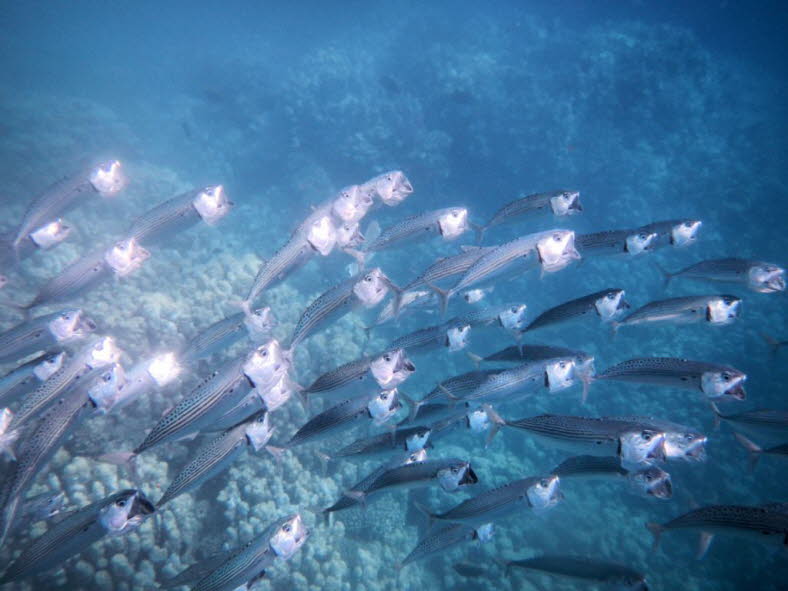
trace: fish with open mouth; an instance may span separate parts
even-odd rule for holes
[[[773,263],[747,259],[733,258],[705,260],[671,273],[661,268],[664,277],[666,286],[675,278],[684,278],[702,281],[736,284],[742,285],[752,291],[760,293],[771,293],[784,292],[786,288],[785,269]]]

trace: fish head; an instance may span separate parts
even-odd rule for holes
[[[50,518],[60,513],[64,507],[65,493],[60,492],[47,498],[41,510],[41,514],[46,518]]]
[[[402,463],[402,465],[406,465],[418,462],[426,461],[427,457],[427,450],[423,448],[408,454],[405,459]]]
[[[768,263],[759,263],[751,267],[748,274],[748,285],[751,290],[762,293],[772,293],[785,291],[786,287],[785,273],[784,269],[776,265]]]
[[[44,250],[48,249],[58,244],[66,239],[70,233],[71,227],[64,223],[60,218],[37,229],[30,233],[31,240],[40,248]]]
[[[337,227],[336,232],[336,243],[342,248],[353,248],[358,247],[364,243],[365,239],[360,229],[359,222],[344,222]]]
[[[627,236],[625,243],[625,251],[626,253],[634,256],[654,249],[655,241],[658,235],[657,233],[644,230],[640,230]]]
[[[575,378],[585,382],[591,379],[595,374],[595,366],[594,364],[595,358],[587,353],[578,351],[573,359],[574,367],[574,374]]]
[[[111,336],[107,336],[101,338],[91,345],[88,350],[86,364],[92,368],[107,366],[118,362],[122,354],[122,350],[118,348],[114,340]]]
[[[410,452],[416,452],[425,449],[431,434],[431,429],[428,427],[418,427],[413,433],[406,438],[405,443],[406,450]]]
[[[118,242],[110,249],[105,254],[105,261],[120,278],[131,273],[140,267],[150,256],[150,252],[137,243],[136,238],[129,238]]]
[[[670,233],[670,241],[671,245],[679,247],[690,245],[697,241],[698,233],[702,225],[702,221],[698,220],[683,220],[672,227]]]
[[[575,367],[573,359],[569,358],[560,358],[545,365],[545,380],[548,390],[552,393],[559,392],[572,386],[575,382]]]
[[[719,371],[714,371],[704,372],[701,377],[701,389],[707,397],[713,399],[725,396],[739,400],[743,400],[747,397],[743,384],[747,377],[744,373],[733,368],[726,368]]]
[[[725,325],[734,322],[740,314],[741,304],[741,299],[734,296],[724,295],[713,299],[707,304],[706,315],[707,322],[714,325]]]
[[[301,548],[311,534],[298,513],[287,518],[277,525],[269,541],[269,546],[279,558],[285,561],[289,559]]]
[[[270,425],[269,412],[264,410],[257,413],[248,421],[244,431],[248,441],[255,451],[258,451],[265,446],[273,435],[273,429]]]
[[[502,311],[498,316],[499,322],[504,329],[517,332],[522,331],[526,325],[526,320],[527,304],[512,304]]]
[[[172,381],[180,374],[183,369],[178,362],[176,355],[172,352],[166,352],[157,355],[150,360],[146,368],[147,372],[160,388]]]
[[[127,382],[124,368],[121,364],[115,363],[97,377],[93,384],[88,390],[88,396],[99,410],[103,412],[109,412],[111,409],[119,393],[123,388]]]
[[[388,292],[390,282],[381,269],[376,267],[364,274],[360,278],[353,287],[353,292],[364,306],[370,308],[378,304],[385,297]]]
[[[663,500],[669,500],[672,496],[672,483],[670,474],[656,466],[649,466],[638,470],[629,472],[626,477],[632,487],[641,494]]]
[[[402,406],[398,396],[398,392],[396,388],[383,390],[371,399],[367,406],[370,415],[375,425],[381,425],[389,420]]]
[[[76,339],[81,339],[94,332],[97,328],[95,321],[94,321],[83,313],[80,313],[80,317],[75,329],[74,330],[71,338]]]
[[[207,186],[200,190],[194,198],[192,204],[202,219],[209,225],[214,225],[226,215],[229,213],[233,205],[222,185],[215,185],[211,186]]]
[[[122,170],[121,163],[117,160],[110,160],[100,164],[91,170],[89,177],[89,181],[96,191],[104,197],[111,197],[115,195],[125,187],[127,180],[125,175]]]
[[[476,528],[475,533],[476,539],[483,543],[492,540],[494,536],[495,530],[493,522],[482,525]]]
[[[638,468],[656,461],[665,461],[665,452],[664,448],[665,434],[652,428],[636,428],[619,435],[621,465],[627,469]]]
[[[557,216],[564,216],[576,214],[582,211],[582,206],[580,202],[580,193],[577,191],[562,191],[550,198],[550,205],[554,215]]]
[[[66,353],[62,351],[58,353],[47,355],[43,360],[34,367],[33,372],[36,377],[40,382],[44,382],[56,372],[60,370],[66,358]]]
[[[337,230],[333,223],[330,215],[325,215],[312,222],[308,229],[306,239],[312,248],[323,256],[327,256],[332,252],[337,240]]]
[[[416,370],[415,366],[407,356],[403,349],[396,349],[386,352],[375,358],[370,363],[370,372],[381,388],[389,388],[396,387],[407,379]]]
[[[474,304],[480,301],[485,297],[486,293],[483,289],[477,289],[473,289],[463,292],[462,296],[465,301],[470,304]]]
[[[404,201],[413,191],[413,187],[403,172],[397,170],[384,173],[365,183],[364,188],[370,187],[377,194],[385,205],[392,207],[397,205]]]
[[[155,512],[155,507],[139,490],[129,489],[120,492],[110,497],[110,502],[100,510],[98,520],[111,536],[125,533],[141,524],[147,516]]]
[[[80,330],[83,317],[82,309],[65,309],[55,316],[48,324],[48,329],[57,342],[65,342],[84,335],[78,334]]]
[[[554,272],[563,269],[573,261],[580,259],[580,255],[575,247],[575,232],[568,230],[557,230],[549,232],[547,236],[537,241],[536,249],[542,269],[546,272]]]
[[[293,392],[293,386],[288,377],[287,374],[283,374],[273,386],[261,392],[258,390],[259,395],[264,404],[267,411],[272,412],[289,400]]]
[[[468,210],[465,208],[452,208],[438,218],[438,225],[439,231],[442,237],[447,240],[452,240],[459,237],[469,229],[468,216]]]
[[[489,429],[491,425],[487,411],[480,409],[476,409],[466,415],[469,429],[475,433],[483,433]]]
[[[263,391],[272,385],[283,375],[287,373],[289,365],[279,343],[276,339],[270,339],[258,347],[248,355],[243,367],[243,372],[254,385],[258,391]]]
[[[336,217],[344,222],[357,222],[365,216],[373,203],[370,193],[361,189],[358,185],[353,185],[342,189],[332,202],[332,212]]]
[[[550,509],[557,505],[563,498],[562,494],[559,487],[560,483],[560,478],[556,475],[550,475],[538,479],[526,490],[526,495],[528,503],[533,510],[537,512],[545,511]]]
[[[447,346],[450,352],[454,352],[462,350],[468,345],[471,331],[471,326],[466,324],[459,326],[453,326],[446,331],[446,340]]]
[[[666,429],[664,446],[665,454],[668,459],[677,459],[691,461],[701,462],[706,460],[706,449],[707,437],[701,433],[686,429]]]
[[[470,463],[466,461],[453,461],[448,466],[438,471],[438,482],[442,489],[448,492],[452,492],[457,490],[463,486],[475,484],[478,482],[478,478],[472,469]]]
[[[251,340],[255,343],[262,342],[268,335],[273,328],[277,326],[277,321],[272,312],[271,307],[264,307],[253,310],[250,314],[244,316],[244,325]]]
[[[607,322],[613,320],[621,314],[625,309],[629,308],[629,304],[624,299],[625,291],[621,289],[611,289],[595,301],[594,305],[599,317],[603,322]]]

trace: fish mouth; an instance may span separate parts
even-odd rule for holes
[[[617,305],[617,310],[624,310],[629,309],[632,307],[631,306],[627,301],[622,298],[619,302],[618,307]]]
[[[654,497],[659,499],[666,500],[672,498],[673,490],[671,481],[665,480],[653,487],[648,490],[648,494]]]
[[[725,394],[732,397],[737,400],[746,400],[746,392],[742,384],[740,383],[734,386],[728,390],[727,390]]]
[[[133,503],[130,513],[132,516],[141,515],[149,515],[155,512],[155,507],[142,493],[138,493],[135,497]]]
[[[416,371],[416,369],[415,365],[411,362],[406,362],[404,365],[404,369],[407,371],[412,373]]]
[[[478,483],[478,478],[476,474],[473,470],[470,465],[469,465],[462,479],[459,484],[464,485],[474,484]]]

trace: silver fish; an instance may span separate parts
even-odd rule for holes
[[[600,584],[624,591],[648,591],[645,575],[629,567],[615,563],[585,557],[565,555],[544,555],[531,558],[504,562],[507,575],[511,568],[515,567],[547,574],[557,577],[582,581],[591,584]]]
[[[312,302],[302,314],[294,328],[290,343],[291,351],[304,340],[333,321],[350,312],[354,307],[361,306],[369,308],[374,307],[385,297],[392,285],[383,272],[377,267],[369,271],[350,278],[329,289]]]
[[[666,420],[648,416],[630,415],[626,416],[605,417],[613,420],[634,422],[640,425],[649,427],[664,434],[664,441],[663,448],[666,460],[678,460],[692,462],[702,462],[706,460],[706,449],[707,437],[702,433],[690,427]]]
[[[34,318],[23,323],[0,334],[0,362],[17,360],[31,353],[39,351],[48,351],[55,347],[75,342],[84,339],[96,329],[96,324],[78,308],[69,308],[54,313]]]
[[[582,351],[558,346],[529,344],[518,346],[510,346],[503,349],[478,360],[486,362],[499,362],[526,363],[560,358],[565,357],[573,357],[577,366],[586,366],[594,360],[592,356]]]
[[[413,364],[402,349],[391,349],[379,354],[360,358],[342,365],[321,375],[309,386],[303,391],[307,394],[320,394],[342,389],[348,386],[358,386],[365,385],[369,382],[369,378],[373,378],[381,388],[389,388],[396,387],[406,380],[416,369]]]
[[[722,413],[713,401],[712,408],[715,414],[715,420],[718,425],[720,421],[728,422],[736,431],[743,431],[756,437],[766,437],[788,442],[788,410],[776,409],[755,409],[738,413]]]
[[[486,231],[491,228],[506,223],[511,223],[524,216],[543,213],[551,213],[557,217],[573,215],[582,211],[579,192],[567,190],[557,190],[543,193],[531,194],[508,203],[499,209],[484,226],[476,227],[477,237],[477,242],[481,242]]]
[[[123,352],[116,346],[112,337],[103,337],[88,344],[77,353],[37,388],[25,398],[17,412],[14,424],[16,426],[23,425],[29,420],[47,409],[58,396],[79,380],[94,370],[101,369],[117,362]]]
[[[575,235],[571,230],[556,229],[524,236],[506,243],[486,252],[476,260],[450,289],[442,290],[433,285],[430,285],[441,298],[441,310],[445,311],[451,296],[482,281],[486,281],[505,273],[512,273],[514,267],[523,270],[538,266],[545,272],[554,272],[564,268],[574,260],[580,258],[574,245]]]
[[[368,457],[400,451],[414,452],[425,448],[430,438],[432,431],[429,426],[415,426],[397,429],[393,434],[389,432],[382,433],[357,440],[341,448],[329,456],[333,458]]]
[[[727,397],[742,401],[746,396],[743,384],[747,377],[743,372],[729,366],[712,363],[676,358],[640,358],[628,360],[615,365],[596,375],[594,380],[611,380],[668,386],[683,389],[701,391],[707,398],[716,399]]]
[[[627,255],[634,256],[653,251],[656,247],[658,235],[656,232],[639,229],[629,230],[611,230],[577,236],[575,242],[577,249],[583,257],[594,256]]]
[[[446,348],[452,353],[467,347],[471,325],[462,318],[454,318],[439,325],[424,328],[402,336],[389,343],[387,349],[402,349],[411,353],[422,352],[438,348]]]
[[[448,409],[449,401],[453,399],[461,399],[481,386],[491,376],[499,372],[500,370],[478,370],[451,377],[441,382],[430,392],[420,400],[411,400],[407,395],[401,394],[410,407],[409,421],[413,422],[420,413],[420,409],[426,405],[438,402]]]
[[[43,354],[12,370],[0,378],[0,406],[5,406],[17,401],[22,396],[34,389],[62,367],[67,354],[62,352]]]
[[[29,310],[38,306],[48,304],[66,301],[84,292],[112,276],[113,271],[105,259],[106,250],[98,249],[88,254],[67,266],[57,275],[49,280],[41,287],[32,301],[24,306],[19,307],[23,310]]]
[[[262,576],[267,569],[278,559],[286,562],[303,546],[310,534],[300,516],[296,514],[278,522],[266,529],[264,533],[242,546],[227,554],[225,560],[192,587],[192,591],[230,591]]]
[[[250,447],[259,452],[268,442],[274,432],[270,426],[268,413],[263,411],[255,414],[204,445],[195,453],[193,459],[177,474],[155,506],[159,508],[176,497],[200,486],[205,482],[227,469],[244,450]]]
[[[666,299],[652,302],[632,312],[621,320],[612,322],[615,331],[624,326],[668,322],[676,324],[705,323],[712,325],[728,325],[737,319],[740,313],[741,299],[730,295],[711,295],[707,296],[692,296]]]
[[[665,531],[682,530],[692,530],[699,531],[701,535],[697,559],[703,558],[716,534],[732,535],[768,544],[775,544],[784,548],[788,537],[788,513],[772,507],[729,505],[711,505],[692,510],[664,524],[646,523],[647,527],[654,537],[654,550],[658,546],[661,536]]]
[[[256,343],[269,334],[276,325],[270,307],[264,307],[253,311],[250,316],[240,312],[222,319],[210,325],[193,338],[179,354],[180,360],[184,363],[189,364],[218,352],[225,350],[245,337]]]
[[[373,324],[364,328],[368,337],[372,330],[380,326],[393,320],[397,320],[408,312],[412,312],[416,310],[425,310],[428,314],[437,302],[437,297],[435,293],[431,291],[421,290],[414,290],[410,291],[403,291],[398,302],[392,299],[387,302],[381,310],[377,318]],[[399,310],[394,310],[397,304],[399,305]]]
[[[702,224],[701,220],[683,219],[681,220],[671,220],[654,222],[641,227],[640,230],[650,233],[656,234],[655,247],[670,245],[676,247],[682,247],[693,244],[697,241],[697,236]]]
[[[240,304],[247,314],[251,314],[251,309],[255,302],[262,292],[281,282],[293,272],[308,262],[316,251],[305,239],[298,234],[294,234],[272,257],[262,262],[260,268],[246,297]]]
[[[210,225],[214,224],[229,212],[233,204],[228,198],[222,185],[217,185],[191,190],[163,202],[144,213],[134,221],[126,234],[128,238],[133,238],[139,243],[146,245],[152,245],[164,239],[170,239],[178,233],[204,220]]]
[[[431,529],[427,534],[405,558],[397,567],[401,568],[413,562],[442,552],[459,544],[477,540],[481,542],[489,541],[493,537],[494,531],[492,524],[486,524],[477,528],[461,523],[450,523]]]
[[[100,501],[77,510],[64,519],[53,525],[41,536],[33,541],[13,562],[0,581],[2,583],[29,577],[62,565],[67,559],[107,536],[116,536],[127,533],[137,528],[155,509],[148,499],[138,490],[128,489],[114,494]]]
[[[624,309],[630,307],[624,299],[625,291],[617,288],[609,288],[564,303],[544,311],[526,326],[523,332],[531,331],[542,328],[587,317],[599,318],[603,322],[613,321]]]
[[[619,457],[603,457],[587,455],[570,457],[550,471],[565,481],[572,478],[580,478],[625,479],[633,490],[644,496],[666,500],[671,498],[673,489],[670,474],[656,466],[649,466],[635,470],[629,470],[623,467]]]
[[[16,250],[25,237],[38,228],[61,217],[64,213],[76,207],[83,199],[89,195],[97,193],[105,197],[115,196],[123,187],[125,182],[119,161],[113,160],[102,163],[91,169],[61,180],[51,186],[36,198],[32,202],[25,213],[12,243]]]
[[[762,293],[773,293],[786,291],[785,270],[776,264],[753,260],[734,258],[705,260],[675,272],[662,271],[665,278],[666,286],[673,278],[686,278],[703,281],[737,284],[743,285],[752,291]]]
[[[559,476],[554,475],[530,477],[513,481],[470,498],[443,513],[430,513],[424,506],[416,505],[431,521],[435,520],[464,523],[470,525],[482,525],[510,515],[521,510],[530,510],[536,513],[547,511],[557,505],[563,497],[559,489]]]
[[[62,491],[54,495],[48,492],[26,499],[21,509],[20,514],[17,520],[17,524],[24,523],[30,524],[49,519],[61,513],[64,507],[65,495]]]
[[[505,330],[516,334],[522,331],[525,325],[527,305],[522,303],[509,303],[492,306],[462,315],[459,319],[472,327],[481,326],[497,326]]]
[[[361,190],[365,192],[371,191],[378,196],[385,205],[390,206],[396,206],[405,200],[413,191],[413,186],[402,171],[397,170],[384,173],[373,178],[361,185]]]
[[[464,246],[459,254],[439,259],[429,266],[423,272],[404,287],[402,290],[406,292],[422,286],[431,285],[437,285],[439,281],[449,278],[453,276],[465,273],[481,256],[494,250],[497,247],[472,247]]]
[[[413,242],[435,235],[439,235],[448,240],[456,239],[468,229],[468,210],[462,207],[451,207],[427,212],[414,216],[408,217],[382,231],[378,238],[365,246],[365,252],[375,252]]]
[[[765,454],[784,457],[788,456],[788,443],[784,443],[769,447],[761,447],[740,433],[734,433],[735,439],[749,452],[750,470],[754,470],[761,456]]]
[[[23,505],[22,500],[37,474],[41,472],[77,425],[94,407],[87,394],[92,376],[97,375],[100,370],[93,370],[75,387],[62,392],[47,411],[31,426],[19,448],[16,461],[7,468],[6,476],[0,488],[0,547],[2,546]]]
[[[372,419],[374,425],[381,425],[392,417],[401,406],[398,399],[397,390],[384,390],[374,395],[366,394],[345,400],[314,416],[295,433],[287,443],[285,448],[289,449],[328,435],[339,429],[346,427],[357,419],[366,418]]]

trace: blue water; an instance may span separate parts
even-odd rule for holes
[[[664,289],[655,261],[672,271],[706,258],[732,256],[787,264],[788,112],[785,28],[788,15],[781,3],[561,2],[528,3],[324,3],[278,6],[239,2],[199,6],[194,3],[7,3],[0,8],[0,231],[14,231],[29,200],[52,182],[90,160],[119,158],[130,184],[116,199],[92,201],[65,216],[75,230],[64,244],[0,272],[10,279],[1,296],[21,304],[66,264],[123,234],[133,217],[189,188],[222,183],[235,207],[214,229],[201,224],[156,249],[140,271],[74,299],[128,353],[124,364],[182,344],[209,324],[237,310],[263,258],[270,257],[311,209],[341,189],[391,169],[404,170],[416,190],[402,205],[369,214],[384,227],[408,215],[451,205],[464,205],[478,224],[517,196],[565,187],[580,190],[584,212],[567,219],[541,217],[489,231],[486,244],[557,226],[584,232],[635,227],[657,220],[688,217],[704,220],[698,244],[638,258],[596,258],[540,279],[537,272],[496,284],[486,303],[524,301],[531,317],[554,305],[607,287],[623,287],[635,307],[663,297],[716,292],[714,285],[683,281]],[[391,493],[366,509],[341,512],[328,527],[310,511],[328,505],[383,460],[322,464],[317,454],[366,434],[363,428],[287,453],[279,466],[266,452],[242,457],[229,471],[170,504],[158,524],[94,545],[56,571],[8,589],[145,589],[220,550],[246,542],[279,517],[301,511],[313,533],[292,561],[279,564],[260,586],[278,589],[515,589],[525,585],[522,572],[506,576],[496,562],[542,553],[575,553],[626,563],[646,573],[651,589],[782,589],[788,573],[785,554],[746,540],[719,536],[704,561],[694,561],[696,535],[668,532],[654,553],[644,522],[664,522],[698,505],[785,502],[788,482],[781,457],[764,457],[753,473],[727,425],[714,431],[711,413],[699,393],[606,382],[592,386],[588,403],[581,407],[578,388],[554,398],[544,395],[500,411],[510,419],[538,414],[648,414],[691,425],[709,435],[709,459],[703,464],[670,464],[676,494],[666,503],[633,496],[622,483],[567,482],[564,502],[542,517],[525,514],[498,524],[492,542],[459,546],[435,558],[395,569],[426,531],[411,500],[445,510],[465,497],[524,476],[546,473],[568,455],[508,430],[485,449],[483,437],[457,432],[429,453],[470,459],[480,480],[473,493]],[[786,340],[785,294],[758,294],[727,285],[720,291],[744,297],[742,318],[731,326],[652,326],[624,331],[613,340],[605,327],[591,323],[545,330],[529,340],[584,349],[595,356],[598,371],[632,356],[678,356],[730,364],[747,372],[748,400],[729,409],[785,408],[786,352],[772,356],[760,333]],[[126,471],[94,459],[101,453],[131,449],[171,405],[227,357],[214,357],[169,388],[105,417],[87,420],[39,478],[31,493],[65,490],[68,507],[84,506],[133,483]],[[346,276],[350,258],[337,253],[309,264],[260,298],[280,320],[274,335],[285,342],[304,307]],[[369,313],[349,315],[307,342],[296,358],[296,380],[305,386],[321,373],[363,354]],[[404,284],[429,263],[473,241],[470,233],[456,243],[428,242],[381,253],[373,260],[397,283]],[[137,485],[155,499],[195,451],[198,441],[162,445],[141,460]],[[441,351],[414,358],[418,371],[400,389],[416,399],[441,380],[474,368],[464,354]],[[275,442],[281,445],[308,417],[295,398],[274,414]],[[437,314],[417,313],[375,333],[369,351],[404,333],[439,321]],[[473,335],[469,350],[485,355],[511,343],[504,333],[485,329]],[[450,567],[460,560],[488,566],[484,577],[464,579]],[[21,319],[15,310],[2,309],[0,328],[9,328]],[[31,538],[0,550],[2,566]]]

